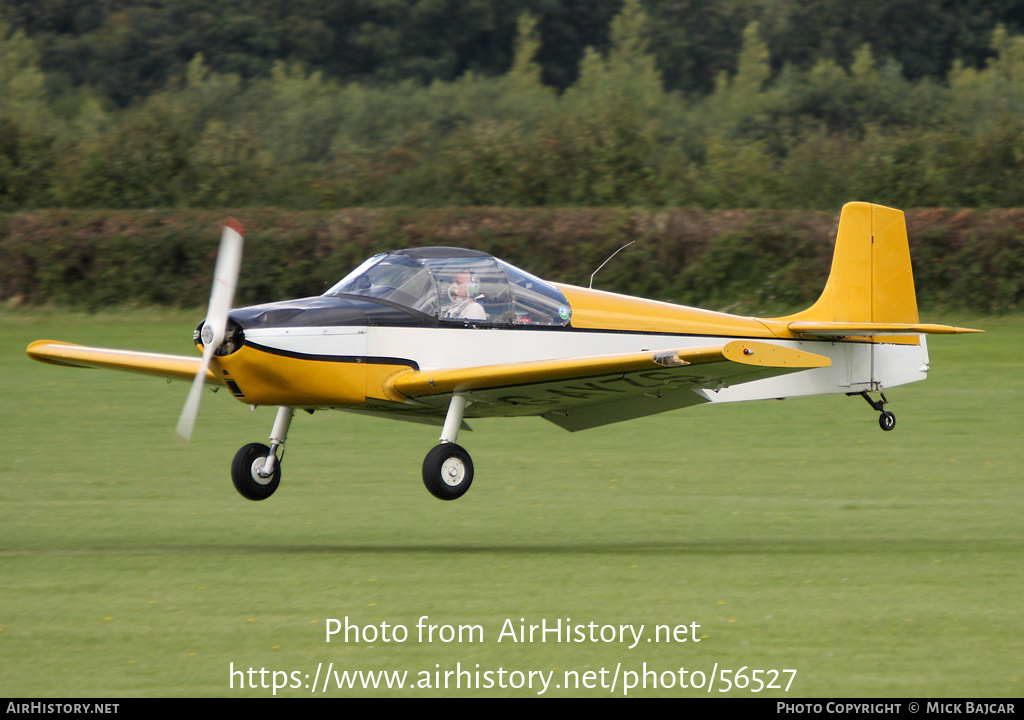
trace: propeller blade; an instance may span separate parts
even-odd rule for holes
[[[176,429],[177,436],[186,442],[190,440],[200,403],[203,386],[214,353],[226,336],[228,317],[239,275],[242,251],[244,227],[237,221],[229,217],[223,231],[215,267],[212,289],[206,318],[201,331],[203,350],[202,362],[194,380]]]
[[[204,346],[203,358],[200,368],[195,377],[185,404],[181,413],[176,429],[176,436],[186,443],[190,441],[200,403],[202,391],[205,384],[205,378],[216,346],[212,345]]]

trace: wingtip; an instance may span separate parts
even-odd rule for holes
[[[28,358],[39,362],[61,366],[84,368],[88,368],[88,365],[75,362],[67,357],[67,351],[81,348],[82,346],[51,340],[37,340],[29,344],[26,349],[26,354]]]
[[[26,352],[27,356],[33,359],[38,359],[39,355],[39,349],[53,342],[49,340],[37,340],[30,343],[26,348]]]

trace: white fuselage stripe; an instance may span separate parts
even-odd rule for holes
[[[719,345],[737,338],[720,337],[604,332],[510,329],[386,327],[344,327],[275,328],[247,329],[247,340],[269,349],[297,356],[330,360],[347,357],[408,359],[422,370],[462,368],[501,364]],[[832,366],[752,382],[708,394],[710,401],[729,401],[876,390],[925,379],[929,360],[926,345],[897,345],[857,342],[794,340],[769,341],[831,358]]]

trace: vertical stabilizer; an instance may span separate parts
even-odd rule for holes
[[[902,211],[878,205],[857,202],[845,205],[842,210],[830,274],[821,296],[810,308],[786,319],[792,321],[867,323],[918,323],[919,319],[904,215]]]

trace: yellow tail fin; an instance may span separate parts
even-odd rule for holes
[[[846,204],[842,209],[831,271],[822,295],[809,309],[790,318],[794,320],[808,320],[828,322],[875,323],[918,323],[919,319],[904,214],[901,210],[860,202]]]
[[[820,298],[807,310],[783,319],[795,333],[810,335],[871,336],[873,340],[903,344],[918,344],[917,336],[880,336],[883,326],[886,332],[894,332],[896,325],[906,326],[901,331],[931,332],[920,325],[904,215],[902,211],[874,204],[856,202],[846,204],[842,209],[830,274]]]
[[[866,203],[848,203],[842,210],[830,274],[820,298],[805,311],[769,322],[783,323],[788,331],[800,336],[848,338],[900,344],[918,344],[920,335],[981,332],[967,328],[920,323],[914,285],[905,220],[903,211]]]

